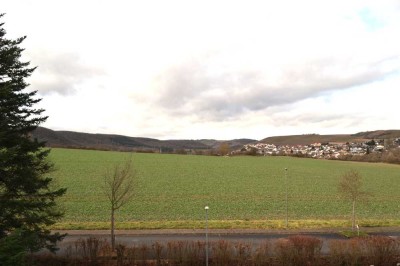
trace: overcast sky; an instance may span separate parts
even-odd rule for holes
[[[56,130],[67,130],[94,133],[110,133],[164,139],[196,139],[207,138],[222,139],[245,138],[261,139],[269,136],[316,133],[321,134],[354,133],[379,129],[400,129],[400,0],[271,1],[167,0],[154,1],[92,0],[2,0],[0,13],[7,13],[2,19],[9,39],[26,35],[24,59],[39,67],[29,80],[31,89],[37,90],[49,118],[43,126]]]

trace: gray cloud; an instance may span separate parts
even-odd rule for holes
[[[83,64],[80,60],[80,57],[74,53],[63,53],[57,54],[45,51],[33,53],[30,54],[31,60],[31,64],[38,67],[31,77],[31,81],[33,89],[38,90],[41,95],[52,93],[56,93],[64,95],[73,94],[77,88],[77,86],[86,80],[95,76],[104,75],[103,71],[95,67]]]
[[[271,74],[262,70],[232,70],[211,72],[214,66],[207,62],[191,61],[168,69],[157,78],[156,86],[159,91],[157,104],[169,112],[176,114],[194,114],[201,118],[218,121],[232,118],[247,111],[256,111],[279,105],[292,103],[306,99],[319,96],[324,93],[339,90],[343,90],[377,81],[383,79],[388,75],[399,69],[399,57],[390,57],[366,63],[354,62],[348,58],[340,60],[329,58],[311,61],[278,69],[277,73]],[[388,63],[392,67],[385,67]]]
[[[312,126],[314,124],[319,126],[317,127],[322,127],[321,126],[329,128],[339,125],[344,128],[355,126],[356,123],[361,124],[369,117],[367,115],[353,114],[351,118],[339,113],[337,114],[328,113],[320,112],[307,112],[293,115],[282,113],[274,114],[270,114],[271,122],[274,126],[281,127],[285,126],[300,127],[305,124]]]

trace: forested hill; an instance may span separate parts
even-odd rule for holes
[[[219,140],[212,139],[190,140],[160,140],[152,138],[138,137],[133,137],[111,134],[94,134],[69,131],[56,131],[42,127],[39,127],[32,133],[32,137],[45,142],[48,147],[78,148],[108,150],[118,150],[129,151],[133,150],[152,151],[159,151],[160,149],[164,152],[175,152],[179,150],[216,150],[223,143],[228,144],[231,151],[240,149],[247,144],[257,143],[257,140],[251,139]],[[323,135],[313,134],[268,137],[258,142],[262,143],[266,143],[278,145],[306,145],[314,143],[353,142],[364,142],[373,139],[391,139],[400,138],[400,130],[379,130],[350,134]]]
[[[32,137],[36,138],[40,141],[45,141],[48,147],[78,148],[108,150],[124,150],[128,151],[132,150],[153,151],[159,151],[160,149],[164,152],[171,152],[179,150],[204,150],[215,149],[222,143],[228,143],[231,149],[236,149],[241,147],[246,144],[256,142],[256,140],[246,139],[231,140],[227,141],[215,140],[160,140],[151,138],[137,137],[132,137],[110,134],[94,134],[69,131],[56,131],[43,127],[39,127],[32,133]]]

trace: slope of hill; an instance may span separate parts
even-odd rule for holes
[[[400,138],[400,130],[377,130],[375,131],[370,131],[362,132],[352,135],[353,136],[357,137],[361,137],[365,139],[389,139]]]
[[[346,134],[328,135],[308,134],[302,135],[280,136],[269,137],[261,140],[260,143],[266,143],[278,145],[306,145],[314,143],[351,142],[364,142],[373,139],[387,139],[400,138],[400,130],[378,130],[376,131],[361,132],[354,134]]]
[[[95,134],[66,131],[54,131],[43,127],[39,127],[32,133],[32,137],[36,138],[40,141],[45,141],[48,147],[82,148],[94,149],[117,150],[131,150],[135,149],[152,150],[167,149],[165,150],[184,149],[209,149],[209,146],[206,145],[199,141],[191,140],[161,140],[149,138],[135,137],[129,137],[120,135],[106,134]]]
[[[32,134],[32,138],[36,138],[40,141],[45,141],[47,146],[52,147],[77,148],[112,150],[161,150],[170,152],[182,149],[203,150],[216,149],[223,143],[228,143],[231,150],[237,150],[247,144],[256,143],[258,140],[248,139],[220,140],[211,139],[191,140],[160,140],[151,138],[137,137],[133,137],[111,134],[95,134],[66,131],[56,131],[42,127],[38,127]],[[400,130],[379,130],[375,131],[360,132],[353,134],[322,135],[314,134],[268,137],[258,142],[262,143],[266,143],[278,145],[306,145],[314,143],[351,142],[364,142],[373,139],[389,139],[400,138]]]
[[[246,144],[256,142],[256,140],[244,139],[224,141],[214,140],[160,140],[151,138],[135,137],[129,137],[120,135],[106,134],[95,134],[66,131],[56,131],[42,127],[38,127],[32,134],[32,138],[36,138],[40,141],[45,141],[48,147],[80,148],[112,150],[155,150],[172,151],[182,149],[207,150],[216,148],[222,143],[227,142],[233,150]]]
[[[231,150],[234,150],[242,148],[243,146],[247,144],[256,143],[257,141],[258,140],[250,139],[241,139],[227,140],[223,140],[205,139],[198,140],[213,149],[218,149],[221,144],[226,143],[229,145]]]

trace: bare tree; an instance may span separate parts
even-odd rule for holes
[[[221,143],[218,148],[218,153],[221,155],[228,155],[230,151],[230,147],[228,143],[224,142],[226,143]]]
[[[103,189],[110,203],[111,217],[110,215],[111,229],[111,242],[113,251],[115,247],[115,212],[128,202],[132,198],[133,194],[134,184],[134,179],[135,175],[132,166],[132,159],[130,158],[123,163],[117,164],[112,169],[108,170],[104,176],[104,185]]]
[[[358,172],[354,170],[350,170],[342,175],[341,179],[338,186],[338,190],[345,199],[351,200],[352,204],[352,230],[355,231],[355,210],[356,202],[362,200],[366,200],[370,194],[366,192],[361,190],[362,186],[362,177]]]

